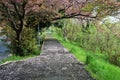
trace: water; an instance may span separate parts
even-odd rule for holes
[[[8,43],[7,42],[3,42],[1,39],[4,39],[6,37],[4,36],[0,36],[0,59],[1,60],[8,56],[9,52],[8,51],[9,49],[7,47]]]

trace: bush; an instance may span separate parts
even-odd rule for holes
[[[22,55],[37,54],[39,51],[40,53],[40,51],[37,45],[37,41],[35,37],[36,37],[35,34],[34,30],[30,28],[24,28],[21,34],[21,38],[20,45],[16,45],[17,41],[16,43],[15,37],[16,39],[15,33],[10,27],[6,27],[6,29],[4,29],[6,32],[6,34],[9,39],[11,43],[9,47],[11,49],[11,53],[14,55],[18,55],[16,52],[15,54],[16,50],[16,46],[20,46]]]
[[[118,66],[120,66],[120,48],[119,44],[120,46],[120,41],[119,37],[116,36],[115,33],[111,33],[104,25],[101,25],[101,27],[97,29],[97,27],[91,22],[89,22],[85,25],[80,23],[78,20],[74,19],[69,19],[71,20],[64,20],[63,26],[62,29],[57,30],[58,35],[62,36],[66,39],[64,40],[69,40],[73,42],[75,42],[81,47],[89,51],[92,51],[94,53],[98,53],[105,54],[107,58],[107,59],[109,62]],[[111,24],[110,28],[112,26]],[[117,30],[116,31],[117,33]]]
[[[91,73],[92,73],[93,78],[95,78],[97,80],[119,80],[120,78],[119,73],[120,75],[120,68],[113,65],[106,61],[106,56],[103,54],[96,53],[96,54],[93,53],[85,50],[77,45],[74,41],[74,43],[69,41],[65,41],[62,39],[61,38],[59,35],[54,36],[61,42],[64,46],[65,47],[79,60],[85,63],[86,61],[87,66],[86,64],[86,69]]]

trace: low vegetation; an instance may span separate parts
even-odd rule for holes
[[[33,57],[40,55],[40,51],[39,51],[34,54],[29,55],[22,57],[24,56],[19,56],[13,55],[6,58],[0,61],[0,64],[2,64],[10,62],[23,60],[28,58]]]
[[[2,30],[3,34],[5,34],[7,36],[7,40],[5,41],[10,41],[11,42],[9,46],[7,47],[11,49],[10,50],[11,56],[8,57],[0,61],[0,65],[1,64],[8,62],[21,60],[32,57],[40,55],[40,49],[42,45],[45,35],[45,33],[46,29],[42,29],[40,33],[39,31],[39,35],[37,34],[38,32],[36,32],[30,28],[28,28],[24,29],[22,35],[21,33],[22,37],[21,36],[22,40],[22,41],[20,45],[21,45],[21,48],[23,52],[21,53],[24,53],[24,56],[21,56],[14,54],[14,48],[15,50],[14,42],[15,44],[14,37],[15,39],[14,31],[11,31],[13,30],[9,28],[5,28]],[[38,40],[38,37],[40,37],[40,40]],[[39,44],[40,42],[40,46]]]
[[[120,75],[120,68],[111,64],[107,61],[106,60],[105,56],[101,54],[97,53],[95,54],[97,55],[93,54],[95,53],[89,52],[80,47],[74,43],[69,41],[65,41],[64,39],[57,35],[56,36],[56,37],[64,46],[65,47],[72,53],[74,54],[77,59],[81,62],[88,65],[86,65],[86,71],[87,69],[96,80],[119,80],[120,78],[119,73]],[[87,57],[89,57],[88,62],[87,59]],[[86,64],[86,60],[87,62]]]
[[[53,31],[58,34],[55,34],[55,35],[58,40],[75,55],[77,59],[81,61],[85,64],[86,64],[86,68],[92,75],[96,80],[119,80],[120,78],[120,69],[119,65],[120,61],[119,52],[119,37],[114,34],[116,33],[112,32],[112,27],[113,25],[109,26],[111,30],[111,31],[108,29],[103,25],[101,25],[101,28],[98,28],[99,26],[96,27],[93,23],[90,22],[86,27],[83,27],[82,25],[74,23],[77,21],[67,20],[63,21],[65,22],[62,28],[54,28],[53,26]],[[115,26],[115,24],[114,27],[116,27],[119,25]],[[115,32],[117,32],[116,30]]]

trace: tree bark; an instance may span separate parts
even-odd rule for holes
[[[22,29],[20,30],[16,30],[16,39],[15,43],[16,47],[15,51],[15,55],[24,56],[24,55],[21,45],[20,47],[21,43],[21,35]]]

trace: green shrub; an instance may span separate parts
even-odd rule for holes
[[[16,46],[20,46],[22,55],[26,55],[33,54],[34,53],[35,54],[39,54],[35,52],[38,52],[39,50],[39,49],[37,45],[36,39],[35,36],[36,38],[34,30],[30,28],[24,28],[21,34],[21,36],[20,45],[16,45],[16,42],[17,44],[15,37],[16,39],[15,33],[10,27],[6,27],[5,32],[6,30],[6,34],[9,39],[11,43],[9,47],[11,51],[12,54],[17,55],[19,54],[15,53],[16,51]]]
[[[97,80],[119,80],[120,78],[119,74],[120,76],[120,68],[110,64],[98,58],[93,57],[89,62],[89,63],[87,67],[87,68],[93,75],[96,79]]]
[[[110,32],[107,28],[104,27],[104,25],[101,25],[102,29],[98,30],[97,29],[95,25],[91,22],[86,22],[86,25],[81,23],[75,19],[72,19],[68,20],[64,20],[64,24],[61,30],[60,27],[58,32],[58,30],[55,32],[59,33],[57,34],[64,37],[66,39],[64,40],[69,40],[73,42],[75,42],[81,47],[89,51],[91,51],[95,53],[98,53],[105,54],[108,59],[109,62],[118,66],[120,66],[120,50],[119,52],[120,46],[119,47],[120,43],[120,39],[119,38],[115,36],[115,34]],[[112,26],[111,24],[110,26]]]
[[[119,80],[120,78],[120,68],[109,63],[106,59],[107,59],[105,55],[105,54],[96,53],[96,54],[93,53],[85,50],[77,45],[74,41],[74,43],[72,42],[63,40],[59,35],[55,35],[56,37],[64,46],[65,47],[79,60],[87,64],[86,67],[86,68],[92,75],[96,80]]]

